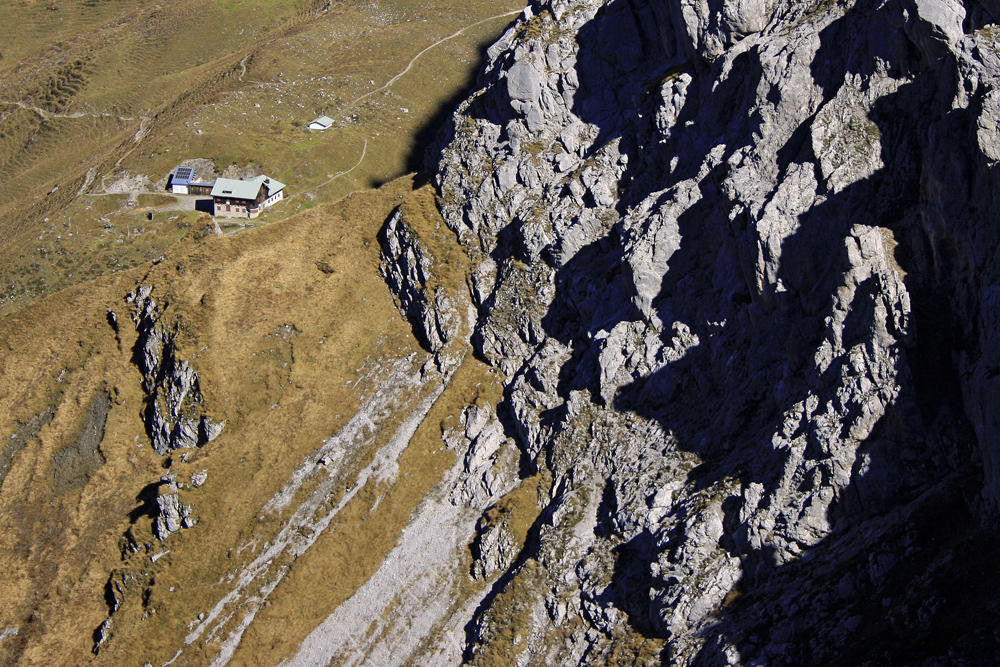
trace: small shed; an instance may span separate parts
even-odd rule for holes
[[[329,129],[334,123],[333,119],[326,116],[320,116],[308,124],[308,128],[311,130],[319,130],[321,131]]]
[[[189,187],[194,177],[194,169],[190,167],[185,167],[181,166],[176,168],[171,179],[171,192],[175,194],[189,194]]]

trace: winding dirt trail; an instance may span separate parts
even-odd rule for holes
[[[518,9],[495,15],[465,26],[453,33],[440,39],[426,47],[413,56],[402,71],[392,77],[383,85],[356,98],[337,111],[342,114],[349,111],[368,98],[389,89],[399,80],[408,73],[422,56],[440,45],[461,35],[471,29],[498,19],[514,16],[519,14],[524,10]],[[314,192],[336,180],[348,175],[358,169],[366,158],[369,137],[362,137],[364,143],[361,155],[356,164],[349,169],[339,172],[321,183],[289,197],[288,200],[292,199],[300,194]]]
[[[62,113],[52,112],[37,106],[21,101],[0,100],[0,105],[7,105],[30,111],[35,113],[44,120],[55,118],[75,119],[84,117],[99,118],[115,118],[122,121],[135,121],[136,117],[121,116],[107,112],[91,113],[80,111],[69,113]],[[0,121],[6,118],[10,113],[0,116]]]
[[[401,72],[392,77],[386,84],[359,97],[347,104],[344,108],[345,111],[353,108],[362,101],[378,93],[386,90],[407,73],[421,56],[442,44],[463,34],[468,30],[500,18],[514,16],[521,13],[522,9],[510,11],[483,19],[477,22],[466,26],[456,32],[441,39],[426,47],[415,55]]]
[[[351,168],[337,173],[321,183],[301,192],[294,194],[285,200],[288,201],[302,194],[313,192],[344,176],[348,175],[360,167],[366,157],[368,145],[368,139],[362,136],[363,142],[363,148],[360,156],[357,162]]]

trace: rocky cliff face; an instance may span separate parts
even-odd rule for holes
[[[443,216],[473,261],[471,285],[476,311],[475,351],[507,376],[500,418],[520,449],[522,470],[551,476],[551,491],[521,553],[476,564],[478,574],[507,567],[467,628],[466,660],[484,664],[618,664],[623,655],[678,664],[982,664],[996,661],[995,616],[995,567],[981,573],[1000,496],[998,223],[996,212],[1000,54],[994,4],[952,0],[822,1],[555,0],[534,2],[491,50],[478,88],[458,110],[437,171]],[[478,542],[506,555],[512,543],[494,534]],[[621,639],[626,627],[644,639]]]

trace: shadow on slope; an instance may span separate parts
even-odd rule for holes
[[[661,320],[689,322],[701,342],[681,360],[622,390],[614,407],[656,419],[677,438],[677,447],[696,453],[705,461],[692,483],[701,489],[736,478],[744,490],[758,483],[767,491],[777,488],[789,462],[770,444],[775,428],[796,404],[815,393],[822,404],[836,400],[849,361],[846,354],[820,373],[813,351],[823,343],[830,301],[849,265],[843,246],[855,222],[891,229],[910,251],[898,253],[913,302],[917,342],[893,330],[903,347],[896,378],[901,392],[872,433],[859,444],[850,482],[831,506],[827,520],[833,532],[788,564],[752,547],[740,519],[745,501],[734,495],[723,505],[730,538],[719,543],[742,561],[744,577],[736,591],[742,597],[719,610],[703,633],[707,643],[694,664],[725,664],[734,645],[743,661],[783,660],[791,664],[919,664],[936,656],[943,660],[958,641],[989,649],[997,596],[984,592],[977,574],[996,554],[997,540],[986,538],[976,520],[976,491],[981,485],[974,433],[964,413],[958,373],[949,355],[965,347],[948,312],[948,268],[934,267],[928,255],[947,258],[956,253],[944,239],[927,254],[917,203],[911,200],[920,183],[920,141],[930,133],[927,109],[952,96],[923,72],[893,94],[879,99],[869,115],[881,131],[883,169],[839,192],[825,192],[826,200],[800,217],[798,229],[782,243],[778,278],[786,291],[754,293],[753,304],[738,305],[725,291],[733,286],[714,264],[717,246],[736,245],[740,255],[741,230],[728,230],[723,206],[710,178],[702,184],[702,201],[677,219],[682,240],[655,304]],[[812,73],[828,101],[838,92],[847,72],[862,72],[881,44],[868,44],[869,52],[844,53],[845,35],[858,34],[876,16],[860,7],[823,31]],[[844,349],[866,341],[877,327],[874,302],[881,297],[876,275],[859,285],[842,333]],[[805,492],[813,482],[805,469],[833,474],[822,462],[829,456],[814,433],[798,431],[808,444],[794,481]],[[786,173],[791,163],[818,163],[805,131],[788,144],[779,169]],[[974,113],[949,111],[944,123],[975,123]],[[736,332],[712,329],[715,321],[737,322]]]

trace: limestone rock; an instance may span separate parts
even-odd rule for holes
[[[865,631],[859,619],[883,617],[882,598],[902,616],[947,625],[946,611],[923,611],[919,593],[897,603],[892,586],[917,575],[927,597],[939,594],[917,552],[951,559],[954,553],[915,528],[936,501],[992,525],[1000,492],[999,276],[994,259],[1000,227],[995,206],[1000,66],[990,6],[956,0],[853,1],[845,4],[747,0],[653,3],[646,0],[537,0],[489,51],[476,90],[456,113],[436,171],[443,217],[473,260],[470,285],[478,316],[473,342],[479,355],[506,376],[503,432],[514,436],[523,459],[552,476],[551,504],[542,512],[528,559],[538,566],[509,572],[531,593],[530,640],[519,649],[524,663],[577,664],[612,654],[614,632],[626,623],[666,642],[671,665],[820,663]],[[905,644],[916,665],[935,658],[914,624],[858,647],[851,664],[883,664]],[[478,536],[476,576],[511,567],[505,532],[491,523]],[[461,437],[471,480],[496,446],[478,414],[468,413]],[[467,657],[501,641],[502,612],[487,605],[475,622]],[[976,527],[955,536],[956,541],[987,539]],[[991,662],[992,654],[969,647],[971,662]],[[963,482],[984,479],[962,502]]]
[[[443,436],[449,448],[464,456],[464,476],[451,493],[452,504],[477,508],[481,511],[514,488],[519,481],[518,470],[519,453],[511,440],[507,438],[493,408],[487,404],[476,404],[463,411],[460,422],[465,426],[460,430],[449,430]]]
[[[159,541],[164,541],[172,534],[183,528],[192,528],[196,523],[191,506],[183,504],[180,500],[178,486],[172,477],[165,477],[156,499],[157,508],[156,515],[153,525],[153,532]]]
[[[191,475],[191,485],[196,488],[200,487],[207,481],[208,474],[207,470],[202,470],[197,472],[196,472]]]
[[[397,299],[402,313],[411,323],[420,340],[433,352],[437,352],[458,335],[461,323],[461,317],[445,290],[428,285],[432,277],[431,270],[433,260],[429,252],[414,231],[407,226],[401,210],[397,210],[388,220],[380,235],[382,250],[381,270],[384,278]]]
[[[494,526],[481,526],[481,530],[472,546],[473,557],[472,576],[478,579],[488,579],[495,573],[504,571],[511,565],[519,550],[519,546],[510,532],[506,521]]]
[[[541,90],[541,76],[539,72],[533,65],[529,59],[524,59],[517,62],[507,73],[507,91],[513,101],[534,102],[538,100]]]
[[[204,400],[198,375],[193,366],[179,355],[176,342],[177,331],[161,323],[162,313],[160,307],[152,296],[152,285],[142,285],[125,299],[133,307],[132,318],[138,333],[141,354],[139,364],[147,397],[146,424],[154,450],[161,456],[173,450],[204,445],[219,436],[225,425],[225,421],[217,422],[204,413]]]
[[[382,275],[421,343],[431,352],[414,383],[448,381],[468,344],[502,379],[502,401],[478,399],[441,426],[456,462],[418,515],[464,517],[443,549],[437,533],[401,537],[375,583],[411,576],[414,553],[453,573],[457,548],[476,595],[425,625],[448,650],[398,658],[416,664],[469,664],[873,665],[999,664],[996,524],[1000,521],[1000,121],[1000,61],[994,4],[973,0],[667,0],[534,0],[490,49],[474,90],[455,112],[433,166],[440,212],[468,258],[468,304],[457,279],[442,283],[437,236],[420,238],[398,209],[380,232]],[[205,409],[198,373],[148,284],[130,295],[148,404],[147,425],[157,453],[204,444],[221,432]],[[160,541],[195,521],[181,486],[168,476],[150,509]],[[311,646],[347,645],[372,661],[367,638],[323,623]],[[327,476],[316,489],[341,489],[339,450],[329,449],[302,469]],[[199,651],[222,629],[237,640],[245,627],[225,602]],[[255,570],[274,546],[248,556],[238,595],[265,586]],[[358,618],[375,618],[370,587],[352,598]],[[145,544],[142,566],[164,568],[167,553]],[[315,538],[289,524],[280,528],[288,545]],[[449,590],[439,572],[429,571],[420,586]],[[142,550],[133,532],[121,549],[126,560]],[[391,643],[402,624],[367,634]],[[242,597],[249,624],[263,599]],[[396,473],[376,454],[380,481]],[[112,628],[110,617],[95,635],[99,646]],[[110,583],[111,613],[122,604]]]

